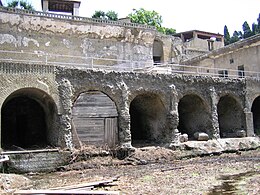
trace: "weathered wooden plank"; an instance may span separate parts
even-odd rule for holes
[[[55,188],[51,188],[52,190],[56,189],[54,190],[59,189],[78,189],[84,187],[94,187],[92,186],[96,187],[99,186],[103,185],[102,186],[106,185],[115,181],[118,181],[118,177],[114,177],[116,178],[113,178],[105,180],[90,182],[86,183],[82,183],[68,186],[57,187]]]
[[[104,134],[105,138],[104,139],[107,144],[111,147],[114,147],[116,145],[118,138],[117,140],[118,134],[118,125],[117,118],[106,118],[105,121],[105,136]]]
[[[94,116],[105,117],[118,116],[118,115],[115,103],[107,96],[104,94],[100,92],[96,92],[92,93],[93,92],[89,92],[87,93],[81,94],[74,105],[73,110],[73,115],[76,116],[82,116],[82,115],[90,117],[96,117]]]
[[[77,195],[120,195],[120,192],[116,191],[90,191],[72,190],[19,190],[15,192],[12,194],[19,195],[25,195],[23,194],[30,195],[42,194],[57,195],[72,195],[70,194]]]
[[[34,153],[49,152],[57,152],[60,150],[58,149],[40,149],[38,150],[29,150],[15,151],[7,151],[0,153],[3,154],[8,155],[13,154],[17,154],[30,153]]]
[[[77,100],[73,108],[73,120],[79,140],[84,143],[101,144],[106,143],[111,146],[114,146],[117,139],[117,134],[118,130],[117,123],[117,117],[118,115],[115,103],[110,99],[107,95],[100,92],[88,92],[80,95]]]

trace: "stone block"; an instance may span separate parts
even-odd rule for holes
[[[179,136],[179,140],[181,143],[189,141],[188,140],[188,135],[187,134],[183,134]]]
[[[244,130],[240,130],[236,131],[236,136],[241,138],[242,137],[246,137],[246,131]]]
[[[208,141],[209,139],[209,138],[208,134],[207,134],[203,132],[198,132],[194,133],[194,138],[199,141]]]

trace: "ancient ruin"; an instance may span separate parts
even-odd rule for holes
[[[66,161],[66,153],[60,153],[59,149],[72,149],[83,144],[106,145],[112,148],[131,148],[143,144],[162,144],[167,147],[177,148],[186,145],[194,147],[202,140],[214,152],[226,150],[259,148],[260,120],[260,89],[259,76],[260,58],[259,52],[260,34],[223,48],[223,36],[206,32],[196,31],[173,36],[159,34],[153,27],[119,21],[113,21],[85,18],[75,15],[61,15],[53,13],[32,11],[0,7],[0,94],[1,122],[0,128],[2,155],[9,155],[12,160],[11,165],[20,171],[48,170]],[[53,10],[54,3],[44,0],[43,5]],[[231,70],[226,61],[230,64],[232,58],[237,66]],[[200,48],[194,48],[195,43],[207,45]],[[23,159],[32,158],[28,166]],[[17,151],[20,147],[27,150]],[[214,34],[216,39],[210,39]],[[32,152],[34,157],[28,157]]]

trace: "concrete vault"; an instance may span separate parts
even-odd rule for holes
[[[133,100],[130,105],[131,130],[132,143],[134,144],[150,142],[155,142],[159,143],[164,141],[167,139],[167,135],[165,127],[166,123],[166,117],[167,113],[164,105],[159,96],[155,94],[151,93],[147,93],[145,94],[137,95]]]
[[[194,133],[197,132],[204,132],[209,134],[210,133],[211,125],[210,113],[208,107],[204,101],[198,95],[190,94],[189,94],[180,99],[178,106],[179,119],[179,123],[178,128],[181,133],[185,133],[189,135],[189,139],[194,139]]]
[[[226,95],[221,97],[218,103],[217,107],[218,113],[218,117],[220,133],[220,137],[223,138],[227,138],[236,137],[236,131],[245,129],[244,128],[244,121],[243,116],[244,116],[242,107],[236,99],[230,95]]]
[[[1,111],[1,147],[7,150],[10,149],[14,149],[18,147],[29,149],[42,148],[48,145],[57,145],[55,137],[57,138],[57,133],[55,133],[55,126],[57,110],[54,102],[50,96],[44,92],[38,89],[34,88],[24,88],[16,91],[11,94],[7,98],[4,102]]]

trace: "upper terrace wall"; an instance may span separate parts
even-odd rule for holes
[[[122,60],[145,61],[152,61],[152,51],[155,34],[154,28],[142,25],[122,23],[118,22],[104,21],[78,17],[69,17],[54,15],[56,17],[49,17],[53,14],[45,14],[40,12],[24,13],[24,11],[18,10],[7,11],[6,8],[1,8],[0,21],[0,50],[6,50],[38,53],[38,57],[27,55],[29,54],[19,55],[20,59],[26,59],[43,60],[40,55],[43,54],[58,54],[74,56],[91,57],[104,58]],[[56,58],[52,61],[61,62],[85,63],[87,59],[73,58],[69,57],[65,60],[63,56],[59,59]],[[13,54],[0,53],[0,57],[11,58]],[[105,63],[100,60],[100,64]]]
[[[257,76],[253,73],[247,72],[246,71],[260,72],[260,52],[259,54],[260,48],[260,35],[256,35],[254,36],[243,40],[211,52],[207,54],[199,56],[189,60],[184,61],[183,64],[199,66],[211,68],[216,68],[224,70],[228,70],[228,75],[238,75],[238,69],[243,67],[245,72],[243,76]],[[231,72],[230,70],[236,70]]]

